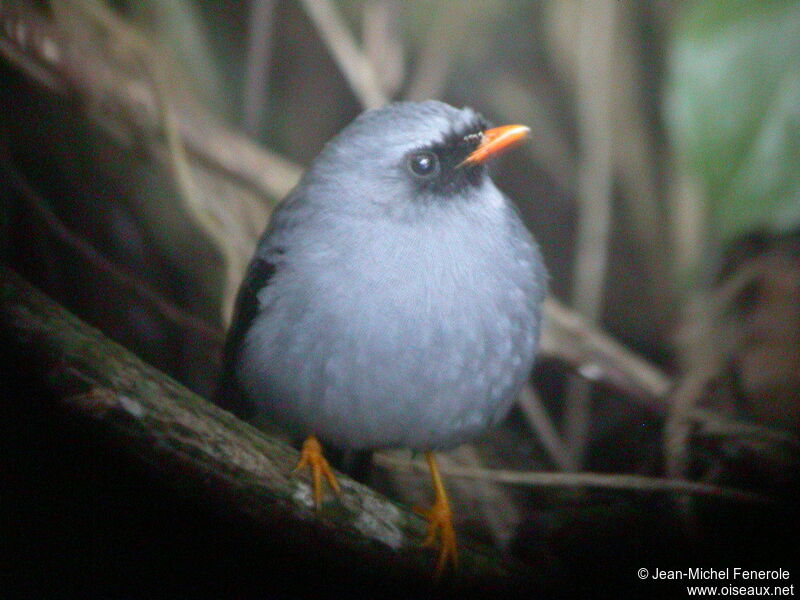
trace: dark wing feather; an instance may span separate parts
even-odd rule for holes
[[[302,208],[302,186],[298,186],[273,211],[269,224],[258,244],[258,248],[249,266],[245,277],[238,293],[231,326],[228,333],[224,351],[222,368],[214,400],[216,404],[246,420],[254,416],[253,404],[248,402],[238,383],[235,371],[243,341],[260,309],[257,295],[270,281],[279,267],[284,251],[282,243],[284,234],[291,232],[298,220],[298,208]]]
[[[253,408],[245,399],[239,386],[235,373],[235,368],[244,338],[258,312],[258,292],[266,286],[276,271],[276,265],[256,255],[251,262],[238,294],[231,327],[228,333],[223,356],[223,364],[215,399],[216,404],[244,419],[253,417]]]

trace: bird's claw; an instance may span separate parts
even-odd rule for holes
[[[323,484],[322,477],[324,476],[330,486],[337,495],[341,493],[341,489],[333,471],[324,455],[322,445],[315,436],[311,436],[305,440],[301,449],[301,456],[298,463],[292,472],[295,473],[307,467],[311,470],[314,501],[317,512],[321,509],[323,493]]]
[[[428,528],[426,537],[421,544],[426,547],[436,546],[438,540],[439,551],[436,569],[436,578],[440,577],[444,572],[449,564],[455,569],[458,565],[458,555],[456,535],[452,522],[452,512],[447,501],[442,501],[437,500],[430,509],[415,507],[414,511],[428,520]]]

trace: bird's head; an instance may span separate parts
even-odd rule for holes
[[[365,112],[328,143],[307,174],[305,182],[310,186],[326,188],[325,193],[314,196],[337,202],[336,210],[371,217],[381,213],[401,219],[408,219],[442,207],[491,202],[499,194],[488,177],[487,162],[523,140],[530,131],[527,127],[520,125],[492,127],[477,113],[469,108],[458,109],[438,101],[392,103],[379,109]]]

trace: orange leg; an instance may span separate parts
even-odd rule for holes
[[[436,570],[437,577],[443,573],[449,563],[456,569],[458,562],[458,556],[456,536],[452,521],[452,513],[444,485],[433,452],[426,452],[425,456],[431,472],[435,493],[435,501],[432,507],[428,510],[416,508],[415,511],[425,517],[429,521],[427,537],[422,544],[426,546],[434,546],[439,539],[439,552]]]
[[[306,467],[310,468],[312,474],[313,492],[315,504],[317,511],[321,509],[323,493],[323,484],[322,477],[324,476],[330,486],[337,494],[341,493],[340,487],[332,470],[329,463],[324,457],[322,445],[314,435],[310,435],[304,442],[301,449],[301,456],[299,461],[293,472],[294,473]]]

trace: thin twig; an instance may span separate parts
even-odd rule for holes
[[[553,298],[547,298],[544,309],[545,319],[541,342],[541,354],[565,361],[585,378],[620,390],[659,414],[665,413],[668,407],[667,398],[672,386],[671,379],[657,367],[629,350],[600,329],[592,325],[578,313],[568,308]]]
[[[674,309],[675,299],[675,288],[672,267],[676,255],[672,251],[668,228],[669,222],[663,209],[656,177],[659,161],[656,153],[658,146],[649,123],[643,91],[647,89],[642,59],[636,37],[642,25],[637,19],[635,2],[618,3],[618,24],[615,30],[614,42],[615,80],[613,109],[614,139],[614,161],[621,188],[622,211],[628,221],[652,291],[647,297],[652,313],[663,318],[669,316]]]
[[[663,444],[665,459],[665,472],[672,477],[684,477],[688,474],[689,466],[689,441],[691,437],[692,423],[688,415],[693,410],[696,399],[702,396],[708,381],[703,375],[691,375],[683,378],[670,399],[670,411],[664,426],[663,437]]]
[[[357,45],[351,33],[330,0],[300,0],[307,14],[314,24],[320,36],[329,49],[333,58],[362,106],[367,109],[380,107],[388,101],[382,89],[374,67]]]
[[[577,107],[581,149],[581,162],[579,166],[579,191],[580,207],[573,301],[577,309],[591,321],[596,321],[600,315],[605,279],[611,216],[613,141],[614,137],[611,116],[612,103],[614,22],[616,0],[585,0],[582,4],[578,67]]]
[[[404,45],[398,25],[402,6],[399,0],[373,0],[365,5],[362,14],[362,41],[363,51],[370,63],[381,68],[377,71],[381,88],[387,96],[392,97],[402,85],[405,77]]]
[[[513,539],[522,520],[520,512],[508,490],[494,482],[487,480],[463,480],[454,482],[461,497],[475,500],[482,515],[483,521],[491,534],[495,548],[506,550]],[[438,455],[440,466],[445,470],[452,468],[465,468],[482,470],[483,464],[481,457],[472,445],[463,445],[447,455]],[[453,459],[457,459],[460,464],[455,463]]]
[[[602,310],[607,266],[611,221],[613,166],[612,89],[614,73],[612,52],[614,40],[615,0],[584,0],[580,9],[581,21],[578,43],[577,112],[581,146],[581,160],[578,171],[579,179],[579,213],[574,280],[572,297],[575,308],[593,322],[598,320]],[[590,384],[573,376],[567,384],[565,419],[566,438],[571,448],[576,464],[580,465],[587,441],[590,418]]]
[[[775,501],[763,495],[747,491],[680,479],[664,479],[625,474],[571,473],[512,471],[499,469],[483,469],[450,466],[441,469],[443,475],[454,477],[475,478],[515,485],[563,488],[583,487],[648,492],[662,492],[681,493],[696,496],[711,496],[746,502],[770,503]],[[384,468],[427,472],[427,467],[422,461],[397,458],[381,451],[373,456],[374,463]]]
[[[758,271],[754,264],[740,269],[736,274],[720,284],[715,293],[688,303],[685,309],[690,326],[685,326],[681,333],[683,350],[684,373],[669,400],[670,408],[664,429],[665,468],[669,475],[680,477],[688,473],[690,457],[689,445],[698,410],[697,404],[704,396],[709,388],[729,363],[734,348],[740,346],[738,327],[718,325],[724,317],[725,311],[737,294],[758,276]]]
[[[687,274],[694,273],[706,254],[705,201],[698,181],[685,169],[679,166],[677,159],[672,158],[666,169],[670,174],[667,193],[668,201],[670,244],[674,251],[674,257],[672,261],[672,277],[677,281],[687,280]]]
[[[466,25],[465,19],[470,13],[467,3],[453,3],[445,10],[440,10],[434,18],[424,43],[420,50],[412,80],[408,84],[405,96],[408,100],[420,101],[441,96],[444,89],[451,60],[459,54],[459,44],[466,39],[463,33]]]
[[[250,13],[248,27],[248,36],[243,95],[243,120],[244,130],[253,137],[257,137],[263,126],[266,113],[269,90],[269,75],[272,52],[272,35],[275,0],[251,0],[250,5]]]
[[[795,436],[789,433],[750,423],[729,419],[709,410],[695,408],[690,411],[688,416],[700,425],[697,434],[708,436],[742,438],[756,440],[789,447],[796,451],[800,450],[800,440]]]
[[[517,401],[525,419],[535,433],[555,465],[562,470],[574,470],[576,466],[568,449],[564,445],[562,440],[539,396],[530,384],[526,384],[518,396]]]

